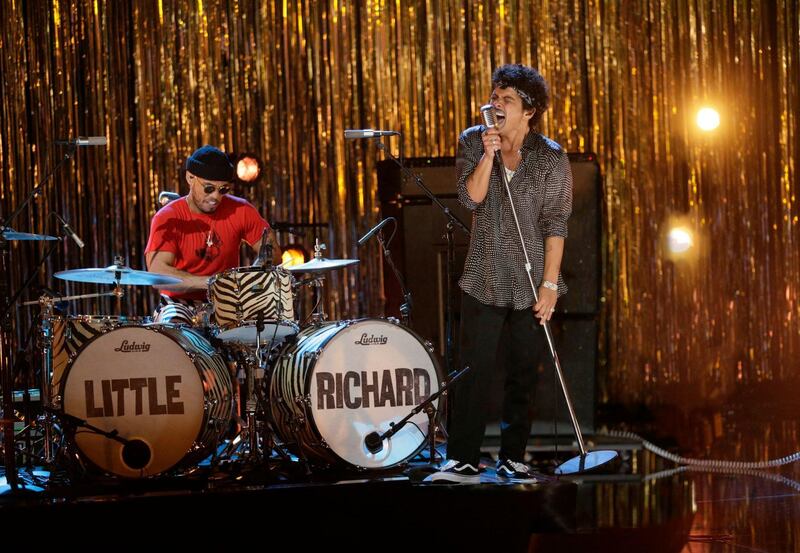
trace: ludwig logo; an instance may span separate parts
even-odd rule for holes
[[[123,340],[119,347],[114,349],[115,352],[131,353],[140,352],[147,352],[151,349],[151,345],[147,343],[136,343],[135,341],[129,344],[128,340]]]
[[[357,345],[363,345],[367,346],[372,345],[384,345],[388,343],[388,337],[384,336],[385,335],[375,336],[374,334],[368,335],[367,333],[363,333],[360,338],[360,339],[354,342]]]

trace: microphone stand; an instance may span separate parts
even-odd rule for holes
[[[91,432],[102,436],[110,440],[116,441],[124,445],[128,445],[132,443],[132,440],[120,437],[118,430],[105,431],[88,423],[85,420],[56,409],[50,408],[45,408],[45,410],[55,415],[65,423],[70,428],[84,428]]]
[[[441,395],[445,394],[450,387],[454,383],[466,373],[470,370],[470,366],[466,366],[454,375],[438,390],[424,401],[413,408],[411,412],[397,423],[390,423],[390,429],[380,435],[376,432],[372,432],[365,437],[365,444],[370,452],[374,454],[380,452],[383,448],[383,441],[389,439],[398,432],[416,415],[423,410],[426,412],[429,421],[428,430],[429,460],[432,465],[435,459],[435,422],[437,411],[433,406],[433,402],[437,400]]]
[[[375,138],[376,146],[385,153],[387,157],[399,167],[403,176],[415,182],[418,187],[442,212],[448,220],[446,236],[447,240],[446,287],[445,286],[446,300],[445,365],[449,374],[453,369],[453,330],[454,324],[452,296],[453,292],[452,280],[454,272],[454,261],[455,255],[454,248],[453,231],[456,226],[463,232],[466,237],[470,238],[470,231],[466,225],[447,207],[438,198],[424,183],[421,177],[406,167],[402,161],[396,157],[392,153],[380,139]]]
[[[66,153],[53,168],[40,182],[10,216],[4,220],[0,226],[0,284],[0,295],[3,299],[2,312],[0,319],[0,383],[2,390],[3,418],[0,422],[3,427],[3,444],[5,469],[7,482],[12,490],[16,490],[18,485],[18,476],[15,455],[15,445],[14,426],[15,420],[13,402],[13,371],[11,359],[11,347],[13,326],[10,316],[12,302],[10,296],[10,254],[8,241],[5,237],[3,232],[14,219],[19,215],[32,199],[40,194],[43,186],[60,167],[75,154],[78,144],[72,144],[67,149]]]
[[[616,451],[608,450],[602,450],[587,452],[582,433],[580,429],[558,356],[555,348],[553,335],[548,321],[544,321],[543,327],[558,379],[562,390],[579,448],[581,454],[561,464],[555,469],[555,473],[559,475],[571,474],[584,472],[611,461],[619,455]],[[507,195],[525,259],[525,270],[536,304],[539,300],[538,293],[532,275],[532,267],[521,229],[503,162],[501,151],[495,150],[495,166],[499,172]]]
[[[377,238],[382,249],[385,260],[392,270],[400,286],[404,301],[400,308],[401,317],[403,325],[412,328],[412,322],[411,313],[413,306],[412,295],[410,291],[407,287],[403,277],[393,261],[388,246],[394,234],[389,239],[389,241],[384,241],[382,231],[377,232]],[[397,223],[396,218],[392,217],[395,223],[395,232],[397,227]]]

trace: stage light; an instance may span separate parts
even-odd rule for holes
[[[306,261],[306,252],[301,246],[294,244],[284,247],[282,255],[282,264],[284,268],[299,265]]]
[[[696,123],[701,130],[708,131],[714,131],[720,124],[720,115],[714,108],[708,107],[703,107],[697,112]]]
[[[685,227],[674,227],[669,230],[667,238],[667,246],[670,252],[674,254],[681,254],[687,252],[694,244],[694,239],[691,231]]]
[[[244,184],[251,185],[255,184],[261,178],[263,166],[261,160],[253,154],[242,154],[237,157],[236,168],[236,180]]]

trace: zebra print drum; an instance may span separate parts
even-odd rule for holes
[[[277,434],[286,444],[296,444],[295,453],[303,453],[317,464],[336,465],[346,464],[369,469],[387,468],[402,463],[417,454],[425,445],[428,433],[428,419],[425,413],[416,414],[409,423],[383,444],[383,450],[372,454],[365,445],[365,436],[374,431],[382,434],[440,388],[440,373],[437,361],[432,351],[416,334],[394,321],[379,318],[328,323],[304,329],[295,340],[285,346],[275,366],[270,382],[270,409]]]
[[[291,273],[280,267],[268,269],[257,267],[243,267],[229,270],[215,276],[209,286],[209,301],[213,304],[214,320],[221,330],[217,337],[224,341],[232,341],[255,346],[258,336],[257,325],[264,324],[259,339],[264,343],[279,343],[289,336],[297,334],[299,328],[294,319],[294,302]]]
[[[63,412],[83,420],[105,432],[116,432],[123,443],[81,427],[67,433],[84,458],[106,473],[124,477],[140,478],[195,464],[207,456],[220,441],[232,418],[232,385],[227,366],[222,357],[200,334],[190,328],[165,325],[125,326],[106,331],[89,341],[69,363],[62,380],[61,397]]]
[[[52,374],[50,388],[50,398],[56,398],[61,388],[61,380],[69,360],[91,339],[103,333],[123,325],[139,325],[149,322],[149,318],[139,317],[109,316],[75,315],[50,317],[46,320],[49,322],[48,333],[52,337],[51,350],[51,362]]]

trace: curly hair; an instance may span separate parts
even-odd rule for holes
[[[492,75],[492,88],[514,88],[522,99],[524,108],[535,110],[534,116],[529,120],[529,127],[532,129],[537,126],[549,104],[549,88],[544,78],[536,69],[520,64],[506,64],[496,68]]]

